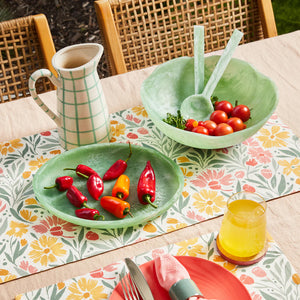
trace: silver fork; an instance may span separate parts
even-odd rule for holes
[[[119,276],[120,282],[124,296],[125,300],[140,300],[139,295],[134,283],[129,275],[122,276],[121,273]]]

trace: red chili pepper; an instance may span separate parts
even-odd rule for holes
[[[86,205],[87,200],[88,200],[86,196],[84,196],[73,184],[67,191],[66,195],[71,204],[72,204],[75,206],[80,208],[81,207]]]
[[[97,172],[91,168],[85,165],[81,164],[80,164],[75,168],[77,169],[71,168],[64,168],[64,170],[71,170],[76,171],[77,175],[83,177],[82,174],[83,174],[89,177],[90,176],[94,174],[98,175],[99,176]]]
[[[110,196],[103,196],[100,201],[100,206],[101,204],[102,208],[106,210],[115,216],[119,218],[123,218],[127,216],[128,214],[132,217],[133,217],[131,213],[130,212],[130,204],[127,202],[116,197]]]
[[[129,155],[125,161],[120,159],[115,162],[106,172],[103,177],[104,182],[105,181],[112,180],[117,178],[122,174],[124,173],[127,167],[127,162],[130,158],[132,154],[131,144],[129,143],[130,152]]]
[[[104,190],[104,185],[103,181],[99,175],[93,174],[90,176],[89,177],[79,172],[77,174],[80,176],[87,178],[88,178],[87,183],[87,188],[90,194],[94,199],[98,201],[100,200],[99,198],[102,194]]]
[[[90,220],[97,220],[101,218],[104,220],[104,216],[100,214],[98,210],[97,209],[87,208],[81,208],[76,210],[75,209],[75,213],[77,217]]]
[[[44,187],[44,189],[51,189],[56,187],[59,191],[64,191],[71,187],[73,183],[73,178],[69,176],[64,176],[56,178],[54,186]]]
[[[139,179],[137,188],[138,198],[140,202],[141,203],[145,205],[150,204],[152,207],[156,208],[158,207],[152,203],[155,201],[155,185],[156,183],[155,174],[150,162],[148,160],[145,168],[141,174]]]

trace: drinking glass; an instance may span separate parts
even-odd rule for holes
[[[250,264],[258,261],[264,254],[266,246],[266,202],[261,196],[255,193],[242,191],[235,194],[230,197],[227,202],[227,206],[217,240],[217,246],[220,253],[225,259],[237,264]]]

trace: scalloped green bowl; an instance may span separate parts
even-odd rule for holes
[[[234,105],[236,100],[241,104],[247,105],[251,110],[251,119],[247,121],[247,129],[224,136],[208,136],[178,129],[167,124],[163,120],[169,113],[177,115],[177,110],[179,110],[184,99],[194,93],[194,58],[190,57],[181,57],[169,61],[157,67],[154,71],[143,83],[141,89],[141,96],[143,104],[149,116],[157,127],[166,135],[172,139],[182,144],[196,148],[209,149],[216,149],[229,147],[242,142],[256,133],[267,121],[276,109],[278,102],[278,95],[276,86],[272,80],[259,72],[247,62],[233,58],[230,62],[215,90],[213,95],[218,97],[221,100],[226,100],[230,102]],[[205,85],[208,80],[220,56],[210,56],[205,58]]]

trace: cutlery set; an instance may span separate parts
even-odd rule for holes
[[[129,258],[125,258],[125,262],[127,267],[129,271],[130,276],[124,276],[124,277],[120,279],[120,282],[124,296],[125,300],[140,300],[139,295],[141,296],[142,300],[154,300],[151,290],[142,272],[138,266]]]

